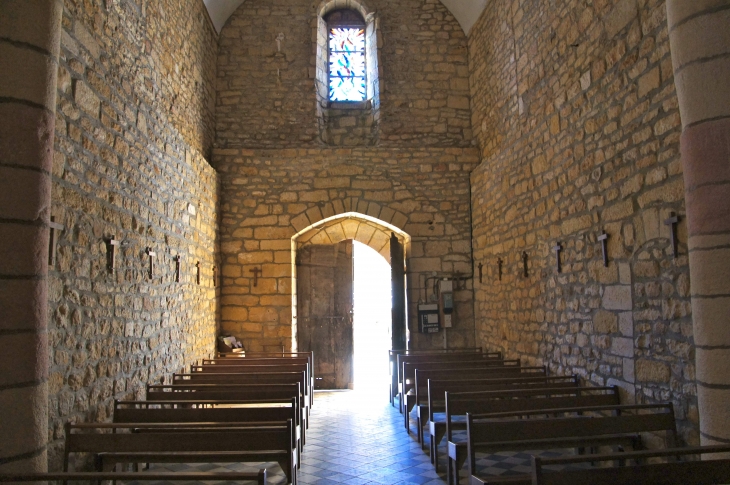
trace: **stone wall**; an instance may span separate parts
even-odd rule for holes
[[[260,150],[228,148],[215,150],[214,163],[221,176],[221,251],[223,274],[221,297],[221,331],[241,337],[248,349],[279,349],[292,347],[292,237],[326,218],[352,212],[366,215],[399,228],[411,237],[411,251],[407,258],[411,338],[414,348],[441,347],[444,334],[421,335],[416,332],[416,304],[423,291],[422,276],[471,275],[469,200],[469,174],[478,163],[477,150],[460,148],[380,149],[376,148]],[[469,280],[465,288],[455,293],[456,306],[455,325],[448,333],[451,346],[473,345],[474,333],[472,291]],[[329,243],[340,238],[336,233],[327,237],[313,233],[308,243]],[[367,244],[379,251],[383,249],[382,238],[370,237]],[[255,287],[253,270],[263,271]]]
[[[475,290],[478,343],[532,363],[545,363],[558,374],[576,373],[595,385],[616,384],[624,388],[624,401],[650,402],[670,400],[675,403],[683,439],[694,444],[698,439],[694,354],[682,170],[679,151],[680,121],[670,57],[665,5],[662,0],[620,0],[595,2],[530,0],[492,1],[469,37],[473,121],[484,162],[472,175],[475,264],[484,264],[484,280]],[[672,256],[670,227],[664,224],[673,212],[679,215],[679,257]],[[597,238],[604,230],[608,235],[609,267],[603,266],[601,245]],[[557,273],[555,246],[561,244],[562,273]],[[522,253],[527,252],[528,276],[523,275]],[[504,260],[504,274],[499,281],[498,259]]]
[[[65,227],[58,237],[56,263],[50,268],[49,281],[49,395],[49,467],[59,469],[66,422],[101,422],[110,420],[114,399],[143,398],[145,384],[155,383],[214,351],[217,299],[212,277],[217,245],[218,176],[204,158],[212,146],[216,36],[201,0],[181,2],[177,0],[88,2],[71,0],[65,1],[58,82],[55,159],[53,166],[52,216]],[[114,275],[107,269],[108,239],[114,236],[118,242]],[[149,275],[148,247],[157,253],[153,276]],[[175,255],[181,258],[180,282],[176,281]],[[195,263],[201,261],[201,282],[197,284]]]
[[[232,16],[221,33],[218,67],[218,93],[216,117],[216,141],[218,147],[295,147],[320,144],[315,81],[317,66],[316,48],[318,0],[294,0],[273,3],[266,0],[247,0]],[[439,0],[367,0],[367,5],[378,16],[380,85],[379,140],[382,146],[425,145],[470,146],[472,139],[470,119],[467,40],[460,26]],[[280,32],[284,34],[279,54],[276,39]]]

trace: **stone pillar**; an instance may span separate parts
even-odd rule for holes
[[[701,437],[703,444],[730,443],[730,0],[666,0],[676,87],[683,125],[681,145],[686,195],[686,205],[689,234],[690,268],[694,330]]]
[[[47,320],[47,285],[49,228],[56,89],[62,8],[58,0],[0,0],[0,370],[0,472],[25,471],[43,471],[47,468],[46,445],[48,437],[48,398],[47,379],[48,357]]]

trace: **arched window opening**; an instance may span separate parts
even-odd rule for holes
[[[328,28],[329,80],[329,100],[335,102],[361,102],[367,100],[366,23],[357,12],[350,10],[337,10],[329,14],[325,20]]]
[[[380,94],[378,23],[377,15],[365,5],[363,0],[324,0],[318,9],[314,35],[316,42],[312,73],[315,80],[317,118],[321,141],[325,144],[336,146],[370,146],[378,143],[380,118]]]

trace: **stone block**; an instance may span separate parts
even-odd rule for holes
[[[605,287],[602,299],[602,307],[609,310],[631,310],[633,307],[633,303],[631,286],[625,285],[614,285]]]
[[[618,318],[616,314],[607,311],[599,310],[596,314],[593,319],[594,328],[595,332],[600,333],[609,334],[614,333],[618,331]]]
[[[101,101],[94,91],[83,81],[78,79],[73,81],[74,91],[74,99],[78,107],[95,119],[98,119],[100,115],[100,111]]]
[[[619,0],[604,19],[604,24],[608,37],[612,38],[618,35],[621,30],[638,17],[638,9],[636,0]]]
[[[613,337],[611,344],[611,353],[618,356],[625,357],[634,357],[634,342],[633,338]]]
[[[669,366],[665,363],[646,359],[640,359],[636,361],[636,379],[638,382],[657,383],[667,383],[670,381],[671,373]]]
[[[0,45],[0,58],[4,67],[3,74],[0,78],[0,98],[16,99],[44,107],[52,112],[55,110],[57,66],[48,56],[31,48],[2,41]]]

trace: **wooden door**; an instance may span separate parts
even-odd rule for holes
[[[391,334],[392,338],[392,350],[405,350],[407,347],[406,314],[405,273],[405,266],[404,247],[393,233],[390,240],[391,271],[392,309],[392,330]]]
[[[350,239],[334,245],[319,245],[309,246],[298,251],[297,262],[297,284],[298,344],[300,351],[313,351],[315,364],[315,387],[319,389],[344,389],[351,388],[353,379],[353,243]]]

